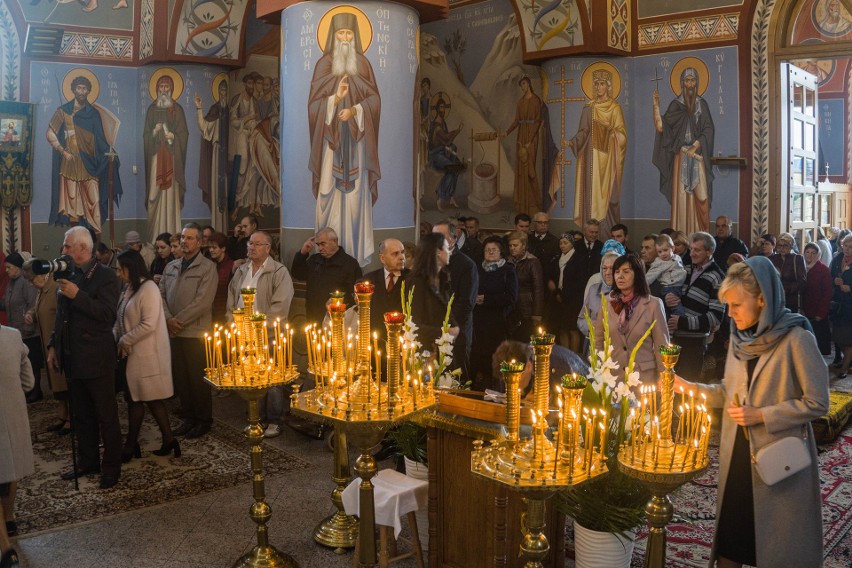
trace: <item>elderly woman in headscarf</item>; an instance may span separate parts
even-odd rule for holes
[[[746,564],[754,566],[822,566],[821,504],[816,447],[810,422],[826,413],[829,405],[828,372],[807,319],[787,309],[781,281],[772,263],[764,257],[754,257],[731,267],[719,290],[719,298],[727,304],[731,320],[731,336],[724,377],[722,384],[692,384],[677,376],[675,387],[695,390],[707,396],[708,406],[723,408],[716,527],[710,563],[725,568]],[[766,485],[750,459],[762,448],[785,437],[803,438],[812,462],[808,467],[772,485]],[[791,513],[795,514],[797,522],[790,522]]]
[[[589,328],[585,318],[586,312],[593,323],[600,309],[602,294],[609,294],[613,285],[613,265],[616,259],[625,254],[624,246],[617,241],[610,239],[604,243],[601,253],[602,258],[599,272],[590,277],[585,287],[583,306],[577,318],[577,327],[584,336],[584,352],[588,352],[588,344]]]

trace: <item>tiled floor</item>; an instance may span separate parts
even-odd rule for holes
[[[84,568],[227,568],[256,544],[255,527],[248,514],[252,499],[251,483],[244,483],[228,489],[159,506],[118,515],[100,521],[16,539],[15,543],[24,567],[37,568],[77,567]],[[274,510],[268,531],[270,543],[293,557],[301,568],[344,568],[352,565],[352,550],[341,556],[315,543],[312,536],[314,527],[333,510],[329,495],[334,487],[331,477],[332,455],[324,442],[312,440],[284,426],[281,436],[269,442],[311,463],[314,467],[266,479],[267,501]],[[235,396],[223,399],[214,399],[215,416],[237,425],[245,424],[245,404]],[[426,510],[418,513],[418,526],[424,550],[428,543]],[[412,558],[394,565],[403,568],[417,566]],[[392,467],[392,462],[382,462],[381,467]]]

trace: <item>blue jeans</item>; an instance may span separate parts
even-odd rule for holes
[[[682,303],[675,308],[671,308],[665,305],[665,298],[667,294],[671,293],[680,298],[682,294],[682,286],[678,285],[673,286],[662,286],[660,296],[664,303],[667,317],[673,315],[684,316],[685,312]]]

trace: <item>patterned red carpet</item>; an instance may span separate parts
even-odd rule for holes
[[[160,434],[148,413],[139,439],[143,456],[123,466],[121,480],[117,486],[106,491],[98,489],[99,476],[80,478],[80,491],[74,490],[74,483],[59,479],[59,473],[71,466],[71,436],[61,437],[44,431],[54,420],[53,402],[43,401],[28,406],[33,433],[33,446],[36,459],[36,472],[19,483],[16,508],[16,518],[21,536],[44,530],[52,530],[109,516],[115,514],[185,498],[233,486],[251,479],[248,445],[242,431],[217,421],[209,435],[197,440],[181,441],[183,453],[180,458],[154,456],[151,451],[160,447]],[[264,466],[267,477],[309,467],[310,463],[264,443]],[[118,403],[122,422],[126,425],[125,405]]]
[[[689,568],[707,566],[713,534],[716,502],[716,482],[718,475],[718,448],[711,448],[711,464],[705,475],[683,486],[672,495],[675,517],[668,527],[667,556],[666,567]],[[847,428],[843,434],[832,443],[819,448],[819,457],[823,506],[823,520],[825,560],[825,568],[847,568],[852,565],[852,428]],[[632,563],[632,567],[642,567],[644,558],[647,530],[643,529],[638,535]],[[566,547],[569,560],[567,566],[573,566],[573,529],[569,521]]]

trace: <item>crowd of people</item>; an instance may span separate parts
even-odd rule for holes
[[[485,235],[474,217],[422,224],[419,245],[388,238],[377,247],[381,267],[365,275],[357,261],[341,247],[334,229],[322,228],[296,251],[289,268],[277,260],[272,237],[248,214],[229,236],[190,222],[174,234],[162,233],[149,245],[134,231],[127,232],[123,250],[110,249],[85,227],[68,229],[61,249],[68,266],[49,266],[25,252],[13,252],[3,259],[7,278],[1,306],[8,318],[0,330],[5,364],[0,371],[4,392],[0,406],[12,418],[0,434],[0,511],[8,522],[0,530],[0,553],[11,551],[15,482],[33,470],[25,403],[42,399],[40,375],[44,366],[55,404],[55,422],[47,429],[61,436],[74,432],[77,444],[76,466],[61,473],[63,479],[100,474],[100,488],[109,489],[119,483],[122,464],[142,455],[139,433],[146,407],[158,425],[162,444],[151,454],[181,456],[180,440],[207,436],[213,419],[213,391],[204,381],[204,336],[215,322],[229,324],[234,309],[243,308],[240,288],[256,288],[255,307],[270,319],[287,320],[294,295],[294,278],[305,282],[305,313],[309,322],[323,322],[330,292],[353,290],[354,283],[366,279],[375,284],[371,328],[382,335],[381,313],[403,310],[402,285],[413,291],[411,310],[423,348],[434,353],[447,332],[453,339],[452,365],[475,390],[503,389],[494,361],[507,356],[529,362],[529,336],[542,326],[557,336],[552,366],[585,373],[588,349],[601,349],[603,315],[608,316],[614,359],[622,369],[641,336],[652,324],[654,328],[634,358],[641,383],[652,384],[663,369],[658,346],[674,341],[684,346],[678,381],[701,388],[712,402],[729,407],[735,388],[743,405],[723,421],[722,477],[734,481],[720,484],[721,527],[735,531],[746,519],[733,520],[724,503],[749,497],[761,512],[768,494],[743,492],[743,428],[748,426],[761,442],[775,440],[772,405],[792,404],[797,410],[785,417],[784,428],[799,427],[826,404],[818,367],[812,377],[812,390],[795,388],[818,363],[795,359],[812,342],[816,353],[834,354],[833,372],[845,378],[852,362],[852,233],[844,230],[805,244],[800,255],[794,235],[764,235],[752,251],[733,235],[728,217],[715,219],[715,236],[702,232],[687,235],[671,228],[643,236],[634,252],[626,226],[618,223],[602,236],[600,222],[590,218],[581,229],[553,235],[546,212],[516,215],[512,231]],[[796,341],[781,369],[784,390],[757,382],[754,363],[777,343]],[[286,405],[283,387],[276,387],[260,403],[266,437],[278,436]],[[721,556],[755,560],[768,553],[762,531],[741,548],[719,548]],[[121,391],[128,411],[126,434],[122,439],[116,392]],[[166,401],[176,395],[181,424],[172,430]],[[798,489],[810,492],[811,478]],[[448,331],[441,328],[449,313]]]

